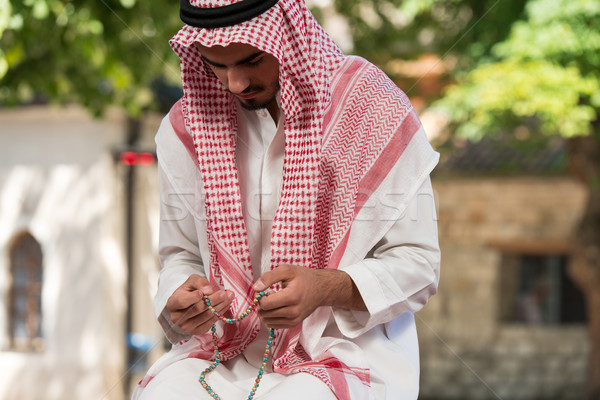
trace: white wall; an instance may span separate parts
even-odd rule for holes
[[[59,109],[43,107],[0,110],[0,372],[0,400],[19,400],[122,399],[125,352],[124,346],[126,302],[125,289],[126,270],[124,248],[123,167],[115,165],[110,151],[123,140],[125,119],[113,113],[105,120],[95,120],[77,108]],[[7,333],[8,243],[14,234],[24,229],[30,231],[42,246],[44,278],[42,295],[44,350],[38,353],[13,352],[8,349]],[[141,185],[139,196],[144,201],[142,221],[146,231],[137,247],[138,268],[147,270],[135,285],[141,286],[136,305],[140,310],[136,330],[155,337],[157,344],[161,335],[154,324],[150,304],[152,272],[158,269],[153,256],[157,202],[152,183],[152,173],[144,171],[146,185]]]

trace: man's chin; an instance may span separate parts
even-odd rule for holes
[[[260,102],[238,99],[238,100],[242,106],[244,108],[248,110],[257,110],[266,109],[276,100],[274,99],[269,100],[271,101],[265,102]]]
[[[268,107],[268,105],[260,103],[249,103],[245,101],[241,100],[239,100],[240,103],[243,108],[247,110],[257,110],[264,109]]]
[[[238,99],[238,100],[242,106],[243,107],[247,110],[262,110],[268,107],[271,102],[260,102],[252,100],[246,100]]]

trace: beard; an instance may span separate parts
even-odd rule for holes
[[[261,86],[251,86],[247,88],[244,92],[261,92],[261,98],[263,93],[268,97],[260,99],[255,98],[249,99],[242,99],[238,98],[238,100],[242,106],[244,108],[248,110],[255,110],[266,109],[271,105],[276,102],[276,97],[280,87],[278,80],[268,88]]]
[[[261,102],[256,101],[253,99],[246,100],[238,99],[242,107],[248,110],[256,110],[265,109],[269,107],[272,103],[276,101],[274,96],[271,99],[267,101]]]

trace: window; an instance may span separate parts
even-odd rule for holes
[[[583,295],[568,276],[567,269],[568,258],[563,255],[504,255],[501,279],[501,316],[503,321],[530,324],[561,324],[586,323],[585,301]]]
[[[20,350],[40,350],[42,343],[41,321],[42,317],[41,297],[42,289],[42,254],[41,247],[35,238],[28,232],[24,232],[15,237],[9,249],[10,269],[10,283],[8,307],[9,327],[9,341],[11,349]]]

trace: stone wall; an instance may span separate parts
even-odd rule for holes
[[[568,250],[568,241],[581,214],[586,197],[585,188],[565,177],[475,178],[433,178],[437,198],[442,265],[439,292],[417,316],[422,360],[421,399],[581,399],[584,394],[588,348],[587,331],[585,325],[527,325],[502,322],[500,318],[500,304],[503,294],[499,285],[503,254],[523,252],[527,253],[564,252]]]

